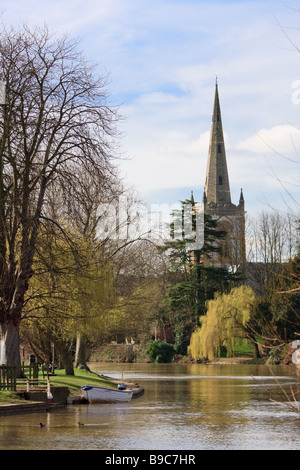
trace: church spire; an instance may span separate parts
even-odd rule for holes
[[[206,177],[204,193],[207,203],[222,204],[231,204],[230,188],[227,167],[226,156],[222,124],[220,103],[219,98],[217,77],[216,76],[215,96],[210,139],[210,143]]]

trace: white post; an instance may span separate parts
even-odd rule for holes
[[[53,398],[53,395],[51,394],[50,381],[48,378],[47,385],[47,402],[51,402]]]

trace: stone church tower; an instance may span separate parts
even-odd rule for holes
[[[211,129],[209,150],[203,199],[204,212],[219,220],[220,228],[228,233],[227,239],[222,242],[222,253],[217,256],[213,261],[214,264],[234,269],[243,267],[245,260],[245,212],[244,199],[242,189],[240,195],[239,204],[236,205],[231,202],[231,196],[225,148],[220,105],[217,80],[216,82],[215,95]]]

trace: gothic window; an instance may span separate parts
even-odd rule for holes
[[[219,185],[222,185],[223,181],[223,180],[222,176],[219,176]]]
[[[221,153],[221,144],[218,144],[218,153]]]

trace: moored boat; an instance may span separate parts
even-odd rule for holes
[[[110,402],[108,403],[117,402],[126,402],[130,401],[133,395],[133,390],[129,389],[117,389],[91,385],[85,385],[81,387],[85,399],[90,403],[101,403]]]

